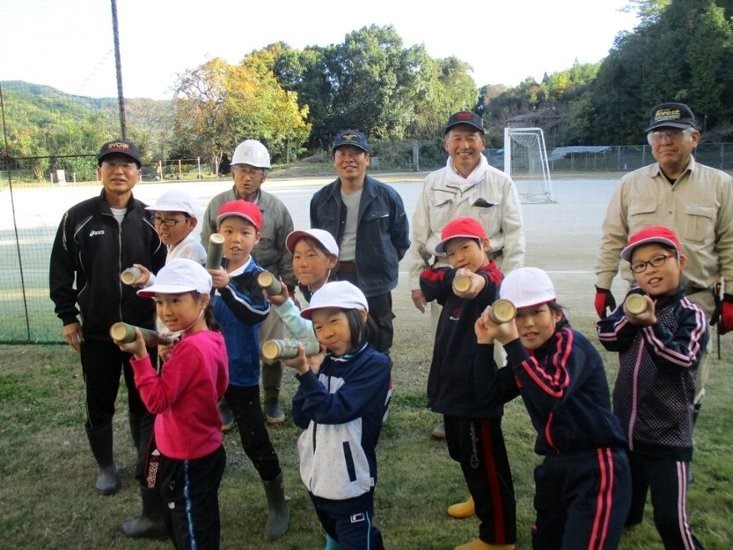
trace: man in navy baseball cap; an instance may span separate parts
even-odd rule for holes
[[[346,130],[338,133],[335,138],[332,147],[332,152],[336,151],[339,147],[350,146],[360,149],[368,154],[369,152],[369,146],[366,137],[361,132],[354,130]]]

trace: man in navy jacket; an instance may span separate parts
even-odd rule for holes
[[[311,226],[329,231],[337,241],[341,253],[335,271],[339,279],[348,281],[360,288],[367,298],[370,314],[378,328],[373,344],[378,350],[388,354],[393,342],[393,319],[391,290],[397,286],[399,264],[410,244],[408,222],[401,197],[393,188],[367,175],[366,170],[370,161],[369,149],[366,137],[360,132],[353,130],[345,130],[336,135],[332,148],[333,163],[339,177],[315,193],[311,200],[310,207]]]

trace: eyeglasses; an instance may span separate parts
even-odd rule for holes
[[[121,161],[108,161],[106,160],[102,162],[102,167],[111,170],[115,170],[118,168],[122,168],[125,172],[129,172],[133,171],[138,170],[138,166],[135,162]]]
[[[658,143],[666,140],[673,141],[677,141],[692,134],[693,130],[689,128],[685,129],[673,128],[668,128],[664,129],[651,131],[647,133],[647,139],[649,144]]]
[[[154,217],[153,220],[156,227],[163,225],[167,228],[171,228],[179,223],[187,221],[190,218],[186,217],[182,219],[180,218],[166,218]]]
[[[649,266],[656,267],[660,267],[665,264],[667,260],[674,256],[664,254],[660,254],[653,257],[647,261],[643,261],[635,262],[630,265],[631,271],[638,274],[645,271]]]

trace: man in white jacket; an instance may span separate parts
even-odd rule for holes
[[[504,173],[490,166],[483,152],[486,147],[483,119],[477,114],[466,110],[450,115],[444,131],[444,148],[449,156],[446,166],[427,175],[411,223],[411,244],[404,258],[408,269],[412,301],[421,312],[425,312],[427,304],[419,285],[419,275],[423,269],[433,266],[448,266],[447,257],[435,254],[434,246],[439,242],[442,229],[449,221],[458,217],[470,217],[480,221],[486,232],[490,245],[489,256],[505,274],[523,265],[525,250],[520,197],[512,179]],[[433,327],[437,326],[437,321],[440,315],[440,306],[433,301],[430,306]],[[442,423],[433,430],[433,437],[440,439],[445,438]]]
[[[420,311],[425,312],[426,302],[419,286],[419,275],[422,270],[433,265],[448,265],[445,256],[435,256],[434,246],[439,242],[442,229],[451,220],[457,217],[471,217],[480,221],[486,230],[490,244],[489,256],[495,261],[504,274],[523,265],[525,249],[520,198],[514,184],[508,175],[490,166],[483,152],[486,146],[482,119],[478,114],[466,111],[461,111],[450,116],[445,128],[444,147],[449,156],[446,166],[427,175],[411,222],[411,244],[406,256],[412,300]]]

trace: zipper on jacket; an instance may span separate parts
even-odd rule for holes
[[[122,262],[122,223],[118,223],[118,273],[121,273],[123,269]],[[122,298],[124,290],[123,284],[120,278],[118,277],[119,294],[118,305],[118,309],[119,319],[123,321],[122,310]]]

